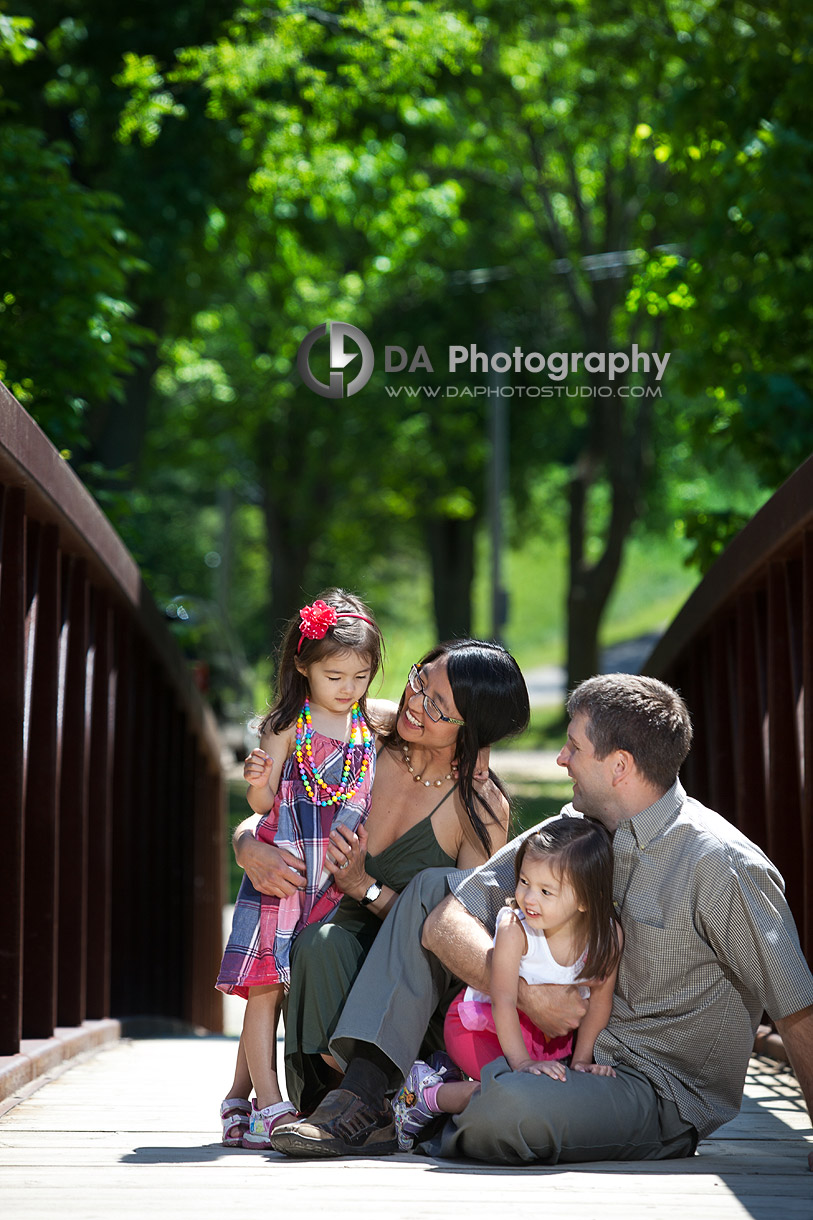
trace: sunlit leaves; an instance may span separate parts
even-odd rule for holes
[[[84,189],[71,179],[65,147],[47,145],[39,132],[6,122],[0,129],[0,280],[5,291],[0,306],[0,350],[3,360],[0,376],[60,444],[75,444],[82,431],[82,413],[89,399],[119,396],[124,376],[132,370],[133,351],[147,333],[132,322],[133,309],[127,295],[126,272],[133,259],[119,221],[119,204],[113,196]]]
[[[36,53],[40,45],[31,33],[34,23],[31,18],[8,15],[0,12],[0,62],[5,59],[16,65],[24,63]]]
[[[118,137],[124,143],[128,143],[136,136],[146,145],[153,144],[160,134],[163,122],[167,117],[182,118],[186,115],[186,108],[176,100],[166,86],[153,55],[139,56],[131,52],[125,52],[122,71],[113,78],[113,83],[126,91],[128,96],[120,115]]]

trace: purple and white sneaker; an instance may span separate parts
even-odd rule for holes
[[[424,1089],[442,1083],[444,1077],[423,1061],[418,1060],[412,1066],[399,1093],[393,1102],[393,1109],[399,1150],[404,1152],[411,1151],[425,1126],[439,1118],[438,1113],[429,1110],[423,1098]]]
[[[430,1056],[427,1062],[429,1067],[439,1075],[444,1083],[459,1082],[467,1079],[466,1075],[445,1051],[435,1051]]]

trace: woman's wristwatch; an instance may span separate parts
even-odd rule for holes
[[[382,894],[383,886],[374,880],[367,889],[360,901],[360,905],[365,907],[373,903]]]

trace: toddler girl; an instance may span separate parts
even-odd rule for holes
[[[259,893],[244,875],[216,987],[225,992],[240,994],[247,1001],[234,1081],[221,1109],[224,1145],[268,1149],[273,1126],[296,1112],[281,1096],[276,1067],[276,1032],[284,989],[288,982],[292,940],[303,927],[328,917],[342,897],[324,864],[331,830],[340,823],[353,831],[367,817],[376,758],[374,739],[366,717],[365,694],[381,663],[382,635],[367,605],[341,590],[331,589],[301,611],[288,625],[279,656],[276,701],[259,726],[260,747],[252,751],[244,765],[249,804],[261,817],[255,835],[302,860],[307,887],[282,898]],[[256,1095],[251,1107],[248,1101],[252,1084]]]
[[[444,1028],[446,1047],[453,1060],[472,1080],[466,1081],[450,1070],[434,1071],[420,1060],[412,1067],[394,1104],[400,1149],[410,1150],[423,1127],[439,1115],[461,1113],[477,1089],[483,1067],[503,1054],[512,1070],[566,1079],[565,1061],[571,1054],[570,1069],[614,1076],[611,1066],[593,1064],[594,1041],[609,1019],[622,941],[620,928],[612,916],[612,845],[605,828],[584,818],[563,817],[525,839],[517,852],[515,898],[498,912],[492,957],[490,997],[469,987],[451,1003]],[[529,983],[569,983],[590,979],[590,1006],[573,1042],[573,1034],[550,1039],[516,1008],[519,976]]]

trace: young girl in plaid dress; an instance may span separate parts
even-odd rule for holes
[[[260,744],[246,759],[244,769],[250,807],[261,816],[255,835],[301,861],[306,885],[281,898],[259,893],[245,875],[236,902],[232,928],[216,985],[221,991],[242,995],[247,1002],[233,1086],[220,1107],[224,1145],[269,1149],[274,1125],[296,1113],[290,1103],[282,1099],[276,1068],[276,1032],[284,990],[289,980],[291,942],[301,929],[330,915],[342,897],[325,864],[331,829],[340,824],[353,831],[367,818],[376,759],[374,737],[366,718],[366,692],[381,663],[381,633],[367,605],[341,590],[330,589],[289,622],[279,657],[276,702],[259,726]],[[250,1085],[256,1096],[249,1105]]]

